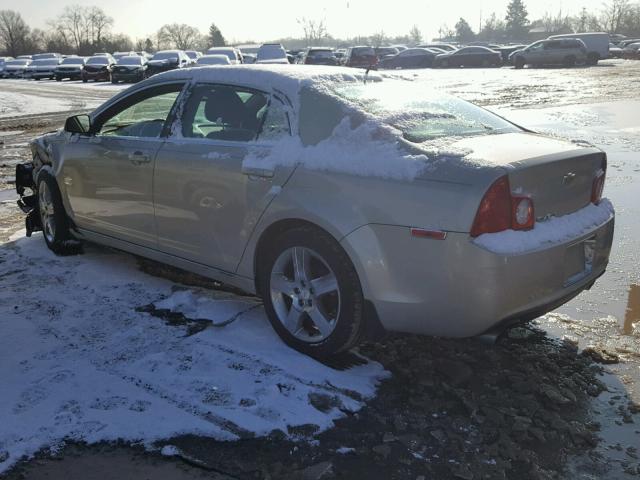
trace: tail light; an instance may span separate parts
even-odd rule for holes
[[[597,172],[592,184],[591,201],[593,204],[598,205],[602,198],[604,187],[606,175],[607,164],[607,160],[606,155],[603,159],[601,169]]]
[[[512,196],[508,178],[506,175],[496,180],[486,192],[481,201],[470,233],[473,238],[482,234],[500,232],[508,229],[519,230],[528,230],[533,228],[535,224],[535,214],[533,200],[528,196]]]

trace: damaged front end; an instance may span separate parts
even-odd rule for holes
[[[36,188],[34,180],[34,164],[30,162],[16,165],[16,190],[20,198],[17,203],[20,209],[27,214],[25,221],[26,234],[29,238],[33,232],[42,230],[38,208]]]

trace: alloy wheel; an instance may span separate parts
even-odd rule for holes
[[[55,238],[56,230],[54,206],[51,191],[46,182],[41,182],[38,189],[39,209],[43,233],[49,243],[53,243]]]
[[[337,276],[322,257],[311,249],[304,247],[292,247],[283,251],[276,260],[270,273],[270,293],[273,306],[279,321],[295,338],[308,343],[315,343],[325,340],[335,329],[340,312],[341,300]]]

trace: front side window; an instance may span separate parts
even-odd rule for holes
[[[96,135],[104,136],[156,138],[160,136],[171,111],[182,88],[182,84],[174,84],[152,88],[123,100],[108,110],[97,119],[95,129]]]
[[[237,141],[246,142],[256,140],[263,129],[267,115],[269,97],[263,93],[236,87],[217,85],[201,85],[194,88],[185,106],[182,118],[182,135],[186,138],[204,138],[214,140]],[[269,133],[275,131],[277,127],[269,127]],[[279,122],[273,120],[275,126]]]

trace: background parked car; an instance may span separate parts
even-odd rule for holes
[[[510,45],[502,46],[495,50],[501,54],[503,63],[504,65],[510,64],[510,58],[509,60],[510,55],[514,52],[522,49],[527,46],[522,44],[518,44],[516,45]]]
[[[623,54],[623,49],[616,45],[610,42],[609,47],[609,58],[622,58]]]
[[[445,43],[429,43],[427,44],[422,44],[417,46],[420,48],[438,48],[443,50],[446,52],[452,52],[458,49],[453,45]]]
[[[334,66],[339,64],[339,62],[335,55],[335,51],[331,48],[321,47],[312,47],[314,48],[309,48],[304,52],[302,54],[301,62],[299,63],[310,65],[330,65]]]
[[[89,58],[86,63],[81,73],[82,81],[86,83],[90,80],[97,81],[111,81],[111,75],[112,69],[116,62],[111,55],[97,55]]]
[[[198,66],[211,65],[230,65],[231,61],[227,55],[219,54],[212,55],[205,55],[198,58],[197,63]]]
[[[587,51],[587,56],[586,63],[589,65],[596,65],[599,60],[609,58],[609,34],[602,32],[593,32],[589,33],[580,33],[549,36],[549,40],[575,39],[579,39],[585,44]]]
[[[429,49],[423,48],[410,48],[399,53],[393,56],[382,59],[378,64],[378,68],[383,69],[396,69],[419,68],[428,68],[432,66],[437,53]]]
[[[132,55],[120,58],[112,69],[111,78],[112,83],[117,83],[121,81],[126,82],[137,82],[143,80],[147,75],[148,63],[147,59],[138,55]]]
[[[34,60],[32,62],[25,71],[24,78],[30,78],[36,80],[47,78],[51,80],[55,79],[55,71],[62,60],[59,56],[55,58],[49,58]]]
[[[176,69],[190,67],[191,61],[184,51],[180,50],[164,50],[156,53],[151,60],[148,61],[148,68],[147,72],[149,76],[153,75],[160,72]]]
[[[24,58],[19,58],[5,62],[5,67],[3,73],[3,78],[22,78],[25,71],[32,61],[32,60]]]
[[[137,53],[133,51],[122,51],[118,52],[114,52],[112,56],[116,61],[116,62],[120,60],[122,58],[128,56],[132,56],[137,55]]]
[[[36,60],[52,59],[57,58],[61,58],[62,56],[61,54],[57,53],[42,53],[38,54],[35,54],[31,55],[31,59],[35,61]]]
[[[242,53],[237,48],[231,47],[213,47],[207,50],[207,56],[212,55],[224,55],[228,57],[230,64],[238,64],[242,63]]]
[[[202,53],[194,50],[189,50],[185,51],[185,53],[189,58],[190,59],[192,64],[194,65],[196,64],[198,59],[202,56]]]
[[[82,77],[82,73],[86,61],[86,57],[80,57],[74,56],[72,57],[68,57],[62,60],[55,70],[55,77],[56,81],[61,81],[67,78],[71,80],[80,80]]]
[[[0,79],[2,76],[4,71],[5,65],[7,61],[13,60],[13,57],[0,57]]]
[[[261,45],[257,53],[256,62],[254,63],[269,64],[286,64],[290,63],[285,50],[281,44],[277,43],[278,44],[265,44]]]
[[[393,56],[398,54],[399,52],[398,48],[392,47],[377,47],[373,49],[375,53],[378,58],[378,62],[384,58]]]
[[[561,65],[567,67],[573,66],[577,63],[585,63],[587,59],[587,48],[582,40],[576,39],[559,39],[557,40],[543,40],[534,43],[521,50],[515,52],[510,55],[510,60],[516,68],[522,68],[526,65],[540,66],[545,65]]]
[[[632,43],[627,45],[623,50],[622,53],[622,57],[626,59],[640,59],[640,42],[635,42],[637,43]]]
[[[452,67],[499,67],[502,63],[502,57],[500,53],[485,47],[479,46],[463,47],[461,49],[438,55],[435,59],[434,66],[443,68]]]
[[[369,46],[356,46],[347,48],[345,66],[357,68],[375,68],[378,61],[374,48]]]

